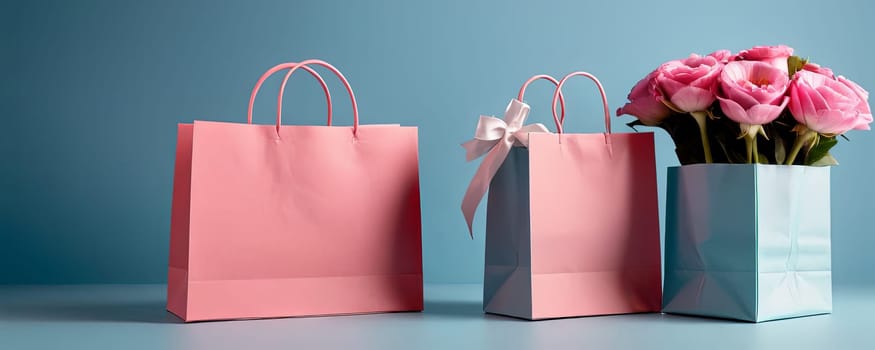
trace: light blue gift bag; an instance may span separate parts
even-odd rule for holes
[[[832,309],[830,245],[829,167],[821,167],[748,164],[698,164],[668,168],[668,175],[663,312],[734,319],[757,322],[811,315],[830,313]]]

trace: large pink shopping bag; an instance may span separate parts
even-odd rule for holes
[[[324,61],[311,60],[274,66],[259,79],[250,98],[248,124],[201,121],[179,125],[173,195],[167,309],[187,321],[422,310],[421,224],[418,172],[417,128],[394,125],[360,125],[354,94],[342,74]],[[329,98],[327,87],[306,64],[322,65],[336,74],[346,86],[353,105],[353,126],[334,126],[325,126],[281,126],[279,110],[275,125],[252,125],[252,109],[255,96],[265,78],[278,71],[289,69],[287,76],[300,67],[315,74]]]
[[[462,207],[470,231],[476,207],[488,189],[484,289],[484,311],[527,319],[535,319],[660,311],[661,281],[658,209],[653,133],[611,133],[607,101],[602,86],[595,77],[583,72],[574,72],[558,82],[546,76],[536,76],[525,83],[518,98],[511,101],[503,119],[481,116],[474,139],[464,144],[470,160],[486,154],[468,189]],[[571,134],[563,132],[562,121],[556,114],[555,105],[567,80],[579,74],[588,77],[597,83],[604,104],[606,132],[594,134]],[[551,133],[541,124],[523,125],[531,107],[522,101],[525,86],[537,78],[547,78],[556,84],[553,114],[558,133]]]

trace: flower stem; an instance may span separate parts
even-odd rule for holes
[[[752,138],[752,149],[753,163],[759,163],[758,144],[757,136],[755,133]]]
[[[787,165],[793,165],[798,154],[802,148],[804,146],[814,139],[817,135],[817,132],[803,127],[801,130],[797,131],[797,136],[790,154],[789,154],[785,163]]]
[[[753,156],[752,156],[754,151],[753,148],[755,143],[755,139],[756,135],[751,136],[750,134],[745,134],[744,136],[745,140],[747,159],[747,164],[750,164],[754,162],[752,162]]]
[[[747,162],[748,164],[759,163],[757,138],[759,133],[763,133],[761,125],[740,124],[742,131],[742,137],[744,137],[746,142]]]
[[[690,113],[696,121],[699,127],[700,134],[706,163],[712,163],[713,161],[711,152],[709,139],[707,133],[707,128],[706,123],[707,113],[704,111],[699,111],[695,112],[690,112]]]

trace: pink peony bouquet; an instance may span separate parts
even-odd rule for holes
[[[868,91],[842,76],[835,76],[831,70],[793,55],[793,48],[782,46],[759,46],[733,54],[725,49],[703,56],[693,54],[688,58],[664,63],[635,85],[628,96],[629,102],[617,110],[617,116],[627,114],[639,118],[629,126],[657,126],[667,131],[675,142],[677,155],[682,164],[708,163],[760,163],[798,165],[832,165],[837,163],[828,151],[838,142],[836,136],[843,136],[849,130],[869,130],[873,119],[868,100]]]

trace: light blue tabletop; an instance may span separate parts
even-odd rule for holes
[[[482,290],[481,285],[426,285],[426,311],[419,313],[402,313],[369,315],[210,322],[183,324],[164,310],[165,289],[164,285],[78,285],[74,286],[0,286],[0,349],[363,349],[557,349],[561,348],[630,349],[875,349],[875,288],[836,287],[834,293],[834,314],[753,324],[733,321],[658,314],[642,314],[564,319],[533,322],[482,314],[480,302]]]

